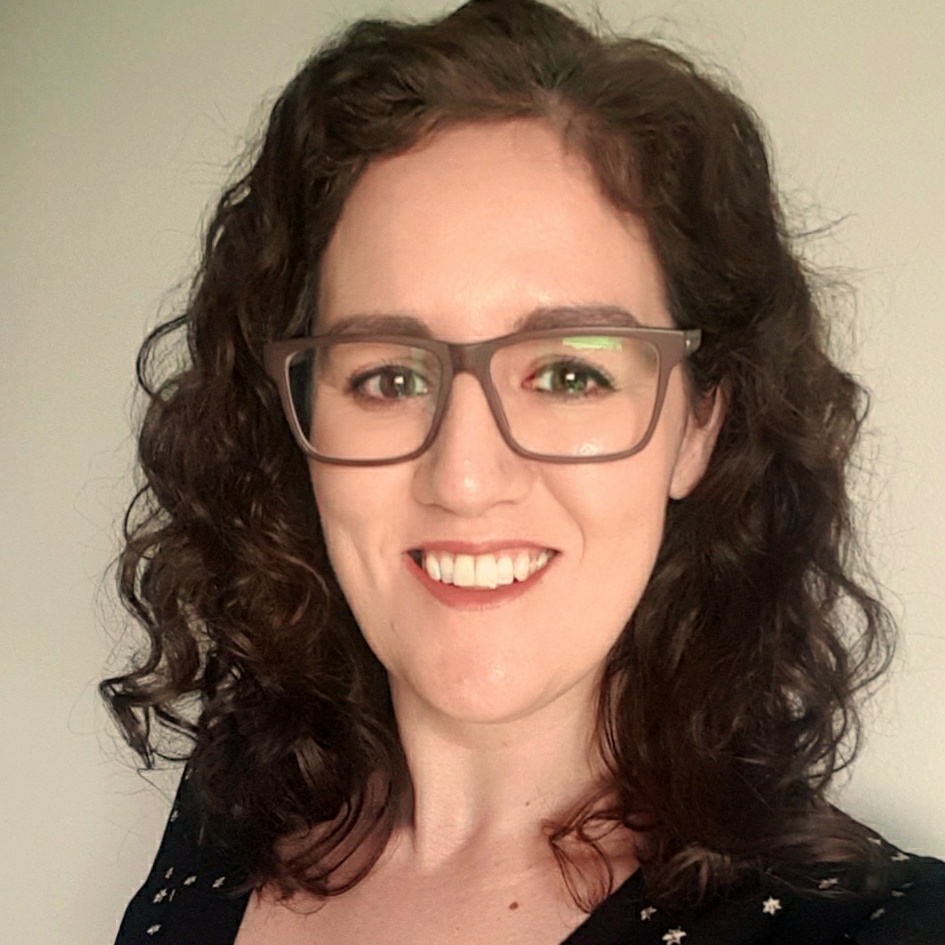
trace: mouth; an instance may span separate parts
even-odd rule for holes
[[[546,568],[557,552],[550,549],[520,549],[478,555],[431,550],[413,549],[408,553],[416,565],[421,568],[432,581],[461,588],[489,590],[524,582]]]

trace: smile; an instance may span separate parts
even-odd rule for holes
[[[539,550],[524,550],[495,554],[490,553],[477,555],[436,551],[411,550],[410,555],[432,580],[462,588],[489,589],[511,585],[516,582],[523,582],[546,567],[555,553],[549,549]]]

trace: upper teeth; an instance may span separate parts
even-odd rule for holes
[[[472,555],[430,551],[423,551],[423,568],[432,579],[462,587],[491,589],[511,584],[515,581],[523,581],[546,566],[553,556],[551,551],[521,551],[514,553]]]

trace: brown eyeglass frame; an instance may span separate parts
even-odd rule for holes
[[[480,342],[452,343],[425,337],[403,334],[345,333],[326,333],[308,337],[268,342],[264,348],[265,371],[277,385],[284,412],[296,441],[305,454],[318,461],[336,465],[357,466],[380,466],[409,461],[423,454],[435,441],[448,405],[453,379],[459,373],[468,372],[478,380],[503,439],[515,453],[529,459],[561,464],[607,462],[628,457],[644,449],[650,440],[658,422],[672,369],[701,347],[702,330],[641,327],[596,327],[575,326],[518,332]],[[502,408],[501,399],[489,375],[489,366],[495,351],[512,344],[539,338],[594,337],[640,338],[654,346],[659,354],[659,373],[657,391],[650,422],[641,440],[632,448],[618,453],[590,456],[559,456],[536,453],[524,448],[514,439]],[[288,373],[289,360],[294,353],[326,344],[365,343],[363,342],[407,345],[432,352],[440,362],[443,373],[429,432],[420,446],[405,455],[382,459],[348,459],[326,456],[315,450],[301,429],[291,395]]]

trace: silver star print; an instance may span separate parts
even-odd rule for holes
[[[682,940],[688,933],[678,928],[668,931],[661,939],[668,944],[666,945],[682,945]]]
[[[763,904],[763,913],[774,916],[782,907],[780,900],[774,897],[769,897]]]

